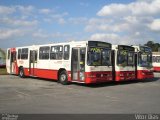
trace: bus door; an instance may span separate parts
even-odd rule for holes
[[[11,54],[10,63],[10,73],[12,74],[16,74],[17,68],[16,54],[16,51],[14,50],[15,51],[11,50]]]
[[[73,81],[78,81],[83,82],[85,78],[85,58],[86,48],[72,48],[72,52],[71,65],[71,77]]]
[[[35,50],[30,50],[30,54],[29,65],[29,74],[32,76],[36,76],[37,74],[36,75],[37,61],[37,51]]]

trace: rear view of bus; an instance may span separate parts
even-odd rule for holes
[[[135,65],[134,56],[134,47],[129,46],[125,45],[112,45],[112,57],[113,61],[112,59],[113,69],[113,77],[115,80],[116,81],[132,80],[136,79],[135,78],[135,67],[134,63]]]
[[[135,57],[136,65],[135,63],[136,71],[137,71],[136,74],[136,78],[139,79],[151,78],[155,77],[153,75],[152,58],[152,51],[150,47],[144,46],[134,46],[135,50]]]
[[[152,56],[153,64],[153,68],[155,72],[160,72],[160,52],[152,52]]]

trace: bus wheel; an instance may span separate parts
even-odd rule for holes
[[[68,82],[68,77],[66,71],[62,71],[59,76],[59,82],[64,85],[66,85],[70,82]]]
[[[20,68],[19,71],[19,77],[24,78],[25,77],[23,68]]]

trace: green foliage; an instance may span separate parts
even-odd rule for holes
[[[158,49],[160,49],[160,43],[154,43],[153,41],[149,41],[145,44],[144,45],[149,47],[152,48],[153,53],[154,52],[158,52]]]
[[[5,59],[6,55],[6,54],[4,50],[0,48],[0,51],[4,57]]]

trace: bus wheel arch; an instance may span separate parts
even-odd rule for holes
[[[19,69],[19,77],[24,78],[25,76],[23,66],[20,66]]]
[[[63,68],[60,68],[58,72],[58,82],[59,82],[64,85],[65,85],[69,84],[67,71]]]

